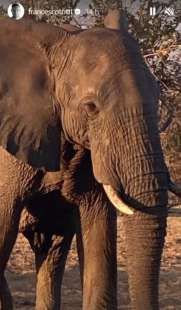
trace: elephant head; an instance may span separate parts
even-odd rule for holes
[[[115,18],[113,27],[108,23],[109,29],[97,28],[88,30],[72,36],[67,41],[65,45],[60,48],[56,45],[50,50],[49,57],[53,67],[52,71],[54,77],[56,98],[61,107],[61,124],[66,138],[71,142],[90,149],[94,174],[98,182],[102,184],[111,201],[120,209],[129,214],[133,214],[133,208],[137,209],[154,206],[167,206],[167,189],[173,190],[161,148],[157,119],[157,115],[159,92],[156,81],[143,60],[137,43],[124,28],[115,30]],[[131,204],[129,209],[126,205]]]
[[[130,287],[132,302],[135,309],[158,309],[158,283],[159,265],[165,232],[167,209],[167,194],[169,189],[179,192],[170,181],[168,171],[165,164],[160,142],[157,120],[157,113],[159,93],[156,82],[146,65],[142,57],[137,43],[124,28],[114,30],[116,22],[111,28],[111,20],[107,24],[110,28],[97,28],[80,31],[71,32],[48,25],[26,22],[3,20],[0,32],[1,47],[0,52],[0,73],[0,144],[9,152],[18,158],[36,168],[42,168],[49,171],[59,170],[60,154],[60,137],[62,131],[67,140],[74,144],[78,144],[90,150],[94,175],[98,182],[102,184],[109,198],[117,208],[128,214],[125,218],[128,249],[128,265],[130,280]]]

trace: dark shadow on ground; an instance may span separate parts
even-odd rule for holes
[[[9,286],[13,295],[14,305],[15,310],[32,310],[34,309],[35,301],[35,273],[30,272],[25,274],[14,272],[7,271],[6,273],[6,277],[8,281]]]

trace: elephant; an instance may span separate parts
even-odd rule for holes
[[[180,190],[171,181],[164,159],[158,130],[157,115],[159,92],[154,78],[144,62],[137,43],[124,27],[117,28],[108,21],[105,28],[94,28],[83,31],[62,28],[29,20],[21,20],[15,21],[4,18],[0,21],[0,193],[1,230],[0,241],[0,299],[3,310],[13,310],[13,303],[4,272],[8,259],[17,236],[21,213],[25,205],[29,211],[24,231],[35,251],[38,276],[37,291],[37,309],[59,309],[60,286],[67,254],[70,246],[73,234],[77,233],[83,291],[83,309],[89,310],[100,309],[117,309],[116,294],[116,212],[113,206],[124,213],[130,297],[133,309],[159,310],[158,294],[160,262],[166,232],[167,206],[169,189],[177,194]],[[32,223],[38,214],[39,221],[28,229],[27,224],[32,213]]]
[[[62,148],[65,152],[61,162],[62,182],[59,191],[55,190],[45,195],[38,196],[33,198],[22,212],[20,224],[20,230],[28,240],[35,254],[35,263],[37,275],[36,306],[37,309],[60,309],[61,295],[61,286],[67,255],[74,235],[76,234],[80,267],[81,281],[83,289],[83,309],[96,309],[96,307],[104,309],[117,309],[116,282],[117,271],[116,252],[116,214],[100,185],[94,179],[92,170],[90,152],[81,147],[74,149],[72,145],[67,143]],[[67,148],[69,155],[67,159]]]

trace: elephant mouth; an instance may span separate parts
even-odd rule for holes
[[[127,215],[133,215],[134,211],[138,209],[133,207],[134,206],[129,206],[129,204],[125,202],[118,192],[113,189],[110,185],[107,185],[103,184],[103,187],[106,194],[111,203],[112,203],[117,210]],[[176,184],[170,180],[168,186],[168,190],[176,195],[176,196],[181,197],[181,186],[177,184]]]

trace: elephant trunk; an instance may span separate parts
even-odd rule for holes
[[[131,305],[134,310],[159,310],[159,278],[160,264],[166,230],[167,207],[168,197],[168,173],[163,156],[158,135],[153,134],[149,136],[137,137],[137,150],[133,150],[136,143],[132,142],[133,148],[125,162],[126,170],[130,173],[126,173],[125,192],[134,206],[134,202],[138,208],[134,215],[124,216],[124,223],[126,240],[127,264],[129,279]]]
[[[148,126],[147,133],[143,134],[138,134],[140,130],[136,129],[137,137],[133,133],[132,136],[127,138],[129,143],[128,142],[124,149],[124,154],[122,154],[122,162],[124,174],[124,187],[125,193],[134,205],[134,202],[141,206],[149,207],[162,206],[166,206],[168,201],[167,202],[168,182],[168,171],[163,157],[163,153],[161,149],[160,140],[158,133],[154,127],[155,126]]]
[[[125,240],[127,256],[127,265],[129,277],[129,283],[131,303],[132,309],[137,310],[159,310],[159,300],[158,296],[160,261],[164,243],[164,239],[166,232],[166,214],[163,213],[159,215],[147,215],[143,213],[137,212],[133,215],[135,216],[129,215],[130,216],[124,215],[123,217],[126,240]]]
[[[125,180],[125,193],[127,197],[128,205],[132,209],[134,214],[128,213],[125,206],[121,201],[117,203],[118,197],[114,198],[112,190],[108,191],[110,187],[104,186],[107,195],[113,197],[113,202],[126,210],[127,215],[123,216],[125,231],[128,273],[129,277],[130,294],[132,309],[137,310],[159,310],[159,276],[160,264],[166,231],[168,178],[168,174],[161,151],[156,154],[158,155],[150,154],[146,156],[134,152],[134,158],[132,153],[126,157],[125,163],[127,164],[126,169],[127,172]]]
[[[108,197],[113,204],[127,213],[124,217],[128,272],[129,276],[130,293],[132,308],[136,310],[159,310],[158,293],[159,274],[161,257],[164,244],[164,239],[166,232],[167,207],[169,183],[168,172],[165,164],[160,142],[156,121],[156,116],[151,114],[141,118],[136,117],[125,125],[121,118],[109,113],[109,119],[106,127],[104,123],[104,138],[101,145],[95,140],[91,142],[91,153],[94,171],[94,174],[99,182],[103,184]],[[132,207],[130,210],[126,208],[125,203]],[[95,134],[96,138],[100,132],[99,128]],[[124,201],[119,201],[120,195]]]
[[[130,178],[129,183],[126,188],[125,192],[132,203],[138,205],[138,207],[145,207],[166,206],[168,201],[168,194],[167,196],[168,188],[168,174],[166,169],[162,168],[158,171],[155,169],[149,171],[151,172],[144,172],[144,170],[136,176]],[[143,167],[141,168],[139,169],[143,169]]]

